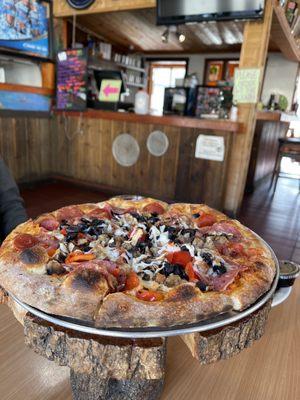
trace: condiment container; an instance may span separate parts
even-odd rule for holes
[[[293,285],[295,280],[299,275],[300,271],[300,269],[299,265],[291,261],[285,260],[280,260],[279,263],[280,270],[279,277],[278,286],[276,287],[288,287]]]

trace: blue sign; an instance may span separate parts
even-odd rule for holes
[[[16,92],[0,90],[0,110],[26,111],[46,112],[50,112],[51,102],[51,98],[48,96],[39,94],[31,93]]]
[[[50,5],[46,2],[34,0],[2,0],[0,3],[0,46],[43,57],[49,57],[49,27]]]

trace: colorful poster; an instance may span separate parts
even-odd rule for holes
[[[20,92],[16,92],[0,90],[0,110],[26,111],[45,112],[49,112],[51,105],[51,98],[48,96],[39,94]]]
[[[58,53],[57,58],[57,109],[64,110],[74,110],[81,111],[86,109],[87,103],[87,54],[86,49],[69,49]]]
[[[0,3],[0,47],[2,47],[27,53],[32,55],[44,57],[50,57],[49,40],[50,5],[47,1],[29,0],[2,0]]]
[[[104,79],[101,81],[101,85],[99,95],[99,101],[114,102],[118,102],[119,100],[122,83],[122,81],[120,80],[108,79]]]

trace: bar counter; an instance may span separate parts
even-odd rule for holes
[[[191,118],[176,116],[155,116],[97,110],[90,110],[83,112],[55,112],[51,127],[52,144],[54,159],[54,173],[82,181],[99,184],[103,189],[117,193],[134,193],[159,198],[168,201],[202,202],[218,209],[223,209],[227,178],[227,171],[231,150],[231,144],[234,135],[240,136],[241,128],[239,123],[226,120],[212,120]],[[122,166],[116,160],[112,151],[112,147],[116,138],[123,133],[130,134],[135,140],[139,149],[139,155],[137,161],[131,166]],[[196,158],[195,153],[197,140],[200,134],[210,137],[216,137],[224,143],[224,153],[221,160],[203,158]],[[167,151],[160,156],[153,155],[148,149],[147,141],[152,131],[161,131],[168,142]]]
[[[80,115],[84,118],[89,118],[110,120],[136,123],[178,127],[225,131],[230,132],[238,132],[240,129],[240,124],[227,119],[202,119],[190,117],[171,115],[165,116],[145,115],[141,115],[133,113],[108,111],[89,109],[88,111],[84,111],[81,113],[74,111],[55,111],[56,114],[62,114],[70,116],[78,116]]]
[[[285,136],[289,127],[289,122],[283,121],[281,119],[282,113],[279,111],[257,111],[256,116],[256,124],[252,147],[246,186],[247,192],[251,192],[264,180],[268,179],[273,171],[277,153],[278,143],[278,139]]]

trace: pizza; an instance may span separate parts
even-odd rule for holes
[[[102,203],[67,206],[19,225],[4,241],[0,250],[0,285],[22,301],[47,313],[74,318],[92,323],[97,327],[166,327],[187,323],[193,323],[230,310],[243,310],[252,304],[269,289],[276,274],[276,266],[270,250],[258,236],[237,221],[203,204],[170,204],[150,198],[119,196]]]

